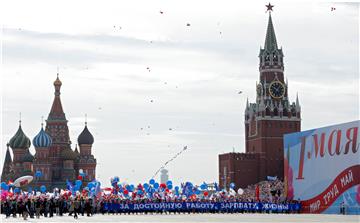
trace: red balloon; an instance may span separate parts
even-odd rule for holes
[[[124,190],[124,194],[127,195],[129,193],[128,190]]]
[[[166,184],[163,183],[161,184],[160,185],[161,188],[166,188]]]
[[[82,176],[80,174],[77,178],[78,180],[82,180]]]
[[[208,196],[208,192],[206,190],[204,193],[204,196]]]
[[[169,193],[169,189],[164,190],[168,193]]]

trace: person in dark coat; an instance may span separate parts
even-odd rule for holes
[[[90,198],[89,200],[86,200],[85,206],[85,210],[87,214],[88,217],[92,215],[92,206]]]

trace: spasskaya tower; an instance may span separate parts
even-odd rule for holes
[[[246,102],[245,117],[245,133],[246,153],[237,153],[221,154],[219,157],[219,164],[220,170],[219,174],[220,185],[225,185],[231,182],[240,182],[236,185],[243,187],[266,179],[267,176],[283,178],[283,135],[289,133],[301,131],[301,108],[299,102],[298,96],[296,96],[296,101],[291,103],[289,98],[288,91],[289,86],[287,81],[284,76],[284,56],[282,48],[278,46],[271,15],[272,7],[269,2],[267,6],[269,15],[264,47],[260,48],[259,59],[259,80],[256,84],[256,99],[254,103]]]

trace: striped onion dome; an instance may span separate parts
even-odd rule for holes
[[[10,139],[9,144],[12,149],[17,149],[19,148],[24,149],[28,149],[30,147],[31,143],[30,139],[25,135],[21,127],[21,125],[19,125],[19,127],[15,135]]]
[[[52,140],[50,136],[44,131],[43,127],[42,127],[39,133],[35,136],[33,140],[33,144],[35,148],[50,147],[51,143],[52,145]]]

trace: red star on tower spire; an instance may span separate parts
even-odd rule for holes
[[[267,11],[265,12],[272,11],[274,10],[272,9],[274,6],[275,5],[271,5],[269,1],[268,5],[264,5],[267,7]]]

